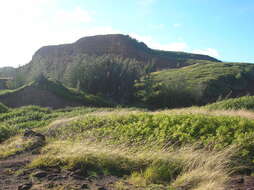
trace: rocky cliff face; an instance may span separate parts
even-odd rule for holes
[[[128,36],[119,34],[112,35],[100,35],[96,36],[86,37],[80,39],[74,43],[70,44],[59,45],[53,46],[46,46],[39,49],[34,55],[32,61],[20,69],[26,75],[29,80],[37,76],[41,73],[43,73],[53,78],[64,82],[64,78],[66,74],[73,67],[79,62],[82,61],[82,56],[100,56],[107,55],[133,59],[145,63],[154,63],[157,70],[168,68],[176,68],[188,65],[188,60],[198,60],[219,61],[214,58],[204,55],[192,54],[181,52],[172,52],[166,51],[154,50],[150,48],[145,44],[134,39]]]
[[[76,56],[82,54],[95,55],[99,56],[104,55],[115,55],[120,56],[126,58],[130,58],[135,59],[142,62],[152,61],[153,60],[158,67],[177,67],[176,62],[180,63],[185,61],[188,59],[218,61],[214,58],[204,55],[193,54],[181,52],[172,52],[162,51],[150,49],[147,45],[132,38],[128,36],[119,34],[112,35],[101,35],[81,38],[76,42],[72,44],[68,44],[55,46],[45,46],[40,49],[35,53],[34,57],[40,56],[47,59],[52,60],[57,59],[63,57],[69,57]]]

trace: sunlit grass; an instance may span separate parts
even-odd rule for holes
[[[56,141],[50,143],[42,150],[42,154],[29,165],[30,168],[38,168],[57,167],[66,170],[80,170],[82,174],[87,176],[92,175],[114,175],[120,177],[126,175],[128,176],[127,181],[134,186],[147,187],[152,184],[161,184],[167,187],[187,189],[203,189],[200,187],[215,188],[224,189],[225,187],[231,171],[229,165],[234,154],[233,148],[220,151],[197,150],[193,147],[185,147],[175,150],[156,150],[137,151],[137,149],[132,149],[132,147],[120,147],[101,143],[64,141]],[[116,185],[120,188],[121,183]],[[124,185],[122,183],[122,189],[124,189]]]

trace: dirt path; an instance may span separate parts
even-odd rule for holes
[[[0,161],[0,190],[39,190],[54,189],[61,188],[61,190],[68,189],[82,189],[105,190],[110,190],[114,189],[112,185],[114,183],[118,180],[117,178],[112,176],[90,177],[80,175],[78,171],[61,171],[57,169],[46,169],[42,170],[36,169],[25,169],[25,166],[34,159],[36,155],[27,154],[23,154],[4,160]]]
[[[29,183],[30,181],[27,175],[16,175],[16,172],[30,162],[30,161],[34,156],[27,154],[23,154],[25,155],[21,155],[13,157],[7,160],[4,160],[0,161],[0,190],[13,190],[18,189],[18,187],[22,184]]]

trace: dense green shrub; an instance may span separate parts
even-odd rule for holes
[[[158,159],[159,160],[154,160],[146,169],[143,174],[145,179],[150,183],[154,183],[157,184],[165,182],[172,181],[181,171],[181,163],[174,160],[174,161]]]
[[[98,57],[84,57],[80,63],[76,65],[72,72],[70,76],[70,80],[71,86],[76,87],[89,93],[109,97],[119,102],[127,102],[131,100],[134,92],[134,81],[138,79],[151,68],[149,64],[145,65],[142,63],[129,59],[125,59],[118,57],[106,56]]]
[[[152,75],[147,75],[140,80],[136,82],[135,86],[136,88],[136,94],[135,94],[138,101],[142,102],[143,104],[152,108],[168,108],[183,107],[195,105],[197,104],[196,98],[191,89],[185,87],[184,85],[180,84],[175,84],[168,86],[167,85],[160,82],[156,81],[154,76]]]

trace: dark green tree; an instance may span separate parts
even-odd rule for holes
[[[139,79],[145,73],[149,70],[147,65],[146,67],[144,63],[141,63],[131,59],[126,59],[119,57],[107,56],[93,57],[89,56],[91,57],[86,57],[76,65],[71,74],[71,86],[75,87],[79,86],[80,89],[90,93],[98,95],[102,95],[117,101],[117,102],[124,103],[131,101],[133,97],[135,88],[134,87],[135,80]]]

